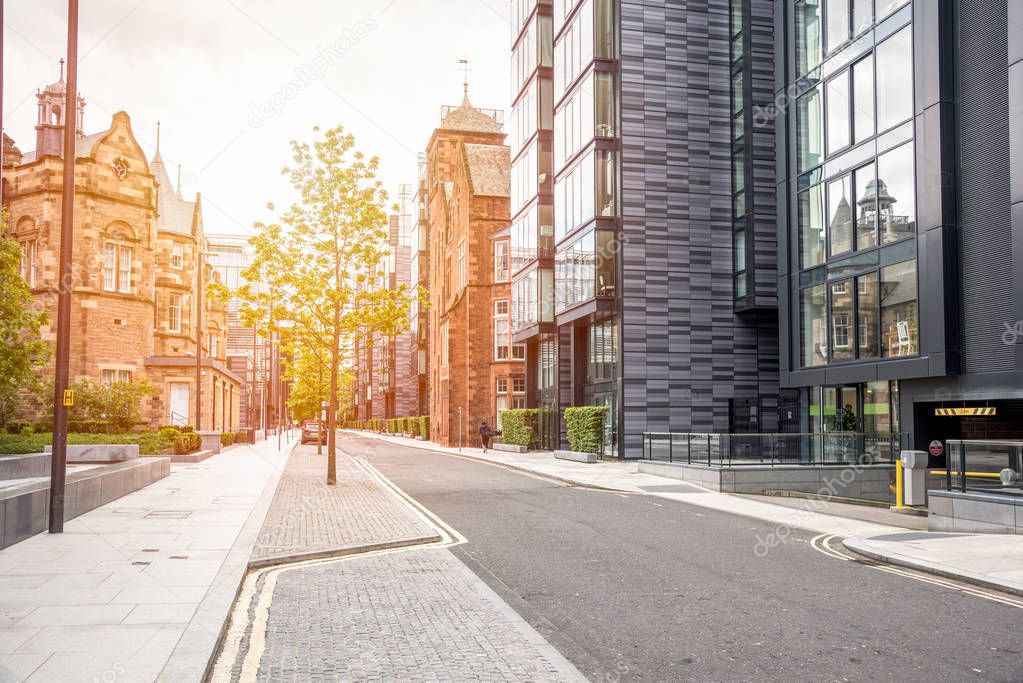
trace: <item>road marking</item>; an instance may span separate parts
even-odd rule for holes
[[[467,543],[467,539],[455,529],[433,514],[364,460],[358,457],[354,459],[370,476],[394,495],[428,526],[435,531],[440,540],[416,545],[358,553],[341,557],[306,560],[255,570],[246,577],[241,593],[232,610],[224,643],[209,679],[213,683],[231,681],[234,667],[245,635],[249,635],[249,646],[244,657],[238,681],[249,683],[257,679],[260,663],[265,650],[269,614],[278,577],[285,572],[321,565],[339,563],[371,557],[428,549],[449,548]],[[252,620],[248,620],[248,612],[253,600],[257,601]],[[265,580],[256,595],[260,578]]]
[[[847,554],[848,551],[840,551],[831,546],[831,542],[839,539],[837,534],[821,534],[811,539],[811,546],[819,552],[835,559],[843,561],[851,561],[880,571],[944,588],[957,592],[1012,607],[1023,609],[1023,600],[1015,598],[999,592],[928,574],[921,571],[884,564],[878,561],[856,555]]]

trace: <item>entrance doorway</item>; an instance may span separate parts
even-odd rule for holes
[[[170,383],[170,398],[169,407],[168,424],[175,425],[186,425],[189,423],[190,403],[190,385],[186,383]]]

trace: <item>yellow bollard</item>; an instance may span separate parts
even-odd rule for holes
[[[903,466],[900,458],[895,461],[896,469],[896,509],[905,509],[904,500],[904,483]]]

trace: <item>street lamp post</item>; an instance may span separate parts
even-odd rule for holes
[[[72,284],[73,228],[75,189],[76,108],[78,64],[78,0],[69,0],[68,7],[67,59],[68,63],[64,111],[63,182],[61,216],[60,258],[57,283],[58,290],[57,340],[54,388],[54,418],[50,481],[49,514],[49,533],[62,533],[64,524],[64,507],[66,464],[68,407],[73,403],[73,395],[66,395],[69,378],[71,293]]]

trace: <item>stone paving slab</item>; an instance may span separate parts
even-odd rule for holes
[[[873,559],[932,573],[1023,596],[1023,536],[996,534],[970,534],[922,532],[913,534],[892,534],[863,538],[847,538],[843,544],[850,549]]]
[[[258,681],[342,680],[347,681],[585,681],[578,671],[448,550],[423,548],[353,559],[288,571],[279,576],[267,629],[267,647],[260,662]]]
[[[246,535],[245,526],[251,517],[261,517],[256,502],[282,469],[290,444],[282,451],[267,442],[231,450],[196,466],[172,466],[170,476],[68,522],[62,535],[40,534],[0,551],[0,681],[114,680],[120,681],[201,680],[233,600],[259,526]],[[183,644],[191,649],[179,657]],[[241,563],[230,559],[243,554]]]
[[[392,494],[382,489],[352,457],[340,452],[337,456],[337,486],[325,486],[327,456],[316,456],[314,448],[299,446],[291,456],[282,477],[252,555],[253,565],[265,564],[267,560],[295,556],[305,556],[381,543],[400,543],[436,536],[435,532]]]

